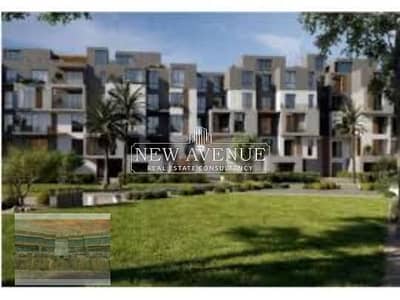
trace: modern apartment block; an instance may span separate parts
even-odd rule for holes
[[[259,166],[258,170],[279,171],[317,171],[326,176],[335,175],[339,170],[350,170],[350,141],[335,132],[334,127],[344,95],[350,98],[364,111],[366,132],[361,135],[357,144],[357,171],[368,171],[381,155],[391,155],[394,143],[393,108],[384,97],[373,97],[368,91],[368,83],[374,74],[375,67],[366,60],[338,60],[327,65],[319,55],[307,55],[302,66],[287,66],[285,57],[273,56],[244,55],[225,72],[199,72],[195,64],[177,63],[163,64],[160,52],[116,51],[112,58],[107,48],[90,47],[84,56],[60,55],[46,49],[3,49],[3,147],[5,152],[10,145],[38,147],[65,152],[74,152],[85,157],[85,171],[97,173],[101,177],[104,163],[102,150],[98,146],[96,134],[88,133],[85,127],[87,111],[107,96],[115,78],[130,82],[132,92],[139,89],[141,93],[141,112],[144,117],[143,122],[132,128],[130,145],[137,143],[155,143],[161,145],[168,143],[187,143],[189,135],[199,126],[207,129],[213,136],[213,141],[228,142],[237,134],[244,133],[256,136],[260,142],[267,142],[271,147],[266,166]],[[117,141],[117,147],[111,155],[110,174],[115,177],[122,170],[123,141]],[[142,171],[148,169],[145,162],[135,164],[134,169]]]

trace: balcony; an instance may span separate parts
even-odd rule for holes
[[[222,133],[229,134],[230,132],[230,114],[229,112],[225,113],[215,113],[215,111],[212,117],[213,127],[213,133]]]
[[[332,78],[332,84],[333,92],[337,94],[347,94],[351,93],[351,79],[349,75],[339,75],[335,74]]]
[[[52,104],[52,108],[55,109],[83,109],[83,101],[82,94],[59,94],[53,96]]]

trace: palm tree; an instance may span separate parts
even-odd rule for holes
[[[334,128],[343,136],[350,137],[351,141],[351,150],[352,168],[352,172],[353,182],[356,183],[356,155],[357,149],[356,145],[358,136],[365,132],[365,129],[362,122],[363,114],[360,107],[355,107],[353,103],[350,98],[345,97],[343,105],[341,109],[341,115],[339,119],[335,120]]]
[[[114,86],[108,93],[116,106],[116,116],[118,120],[119,129],[118,132],[118,137],[124,141],[123,164],[123,184],[125,183],[127,170],[127,160],[128,146],[130,139],[130,131],[132,128],[143,120],[143,116],[140,110],[143,103],[139,103],[140,99],[143,95],[141,92],[142,87],[138,88],[132,93],[130,87],[130,83],[128,82],[123,83],[115,81]]]
[[[88,116],[87,125],[88,131],[97,135],[98,139],[97,140],[99,147],[104,150],[104,169],[103,182],[105,188],[109,185],[110,181],[108,169],[109,163],[109,154],[115,149],[116,145],[116,140],[118,132],[118,127],[116,115],[116,107],[115,103],[108,101],[99,101],[88,112]]]

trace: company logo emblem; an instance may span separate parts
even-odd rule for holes
[[[223,172],[240,173],[244,172],[261,173],[265,173],[268,169],[268,158],[270,154],[270,144],[263,142],[257,142],[245,135],[241,136],[235,136],[226,140],[217,141],[207,129],[203,127],[195,127],[184,142],[154,143],[135,143],[131,148],[131,172],[136,173],[157,173],[155,174],[174,172],[197,173],[219,173]]]

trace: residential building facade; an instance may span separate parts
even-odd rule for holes
[[[3,143],[4,155],[10,145],[73,152],[84,157],[86,171],[102,176],[104,163],[102,149],[98,146],[96,134],[89,133],[85,125],[87,114],[99,101],[109,98],[108,92],[113,88],[115,80],[129,82],[131,91],[140,91],[139,103],[143,121],[130,128],[129,150],[132,145],[151,143],[161,145],[187,143],[189,135],[198,127],[206,128],[212,135],[214,142],[229,142],[236,134],[250,134],[270,146],[266,164],[255,167],[257,171],[314,171],[326,176],[336,175],[340,171],[351,169],[349,138],[336,133],[334,123],[340,116],[340,108],[345,96],[363,111],[366,131],[360,135],[357,141],[356,170],[367,172],[380,157],[393,154],[396,130],[393,120],[393,106],[383,97],[372,96],[368,91],[368,83],[375,74],[376,66],[366,60],[336,60],[328,65],[319,55],[307,55],[302,66],[287,66],[285,56],[271,56],[244,55],[224,72],[201,72],[195,64],[179,63],[163,64],[160,52],[116,51],[112,58],[107,48],[89,47],[85,55],[59,55],[48,49],[3,49],[2,113],[3,117]],[[110,155],[110,176],[116,176],[121,172],[124,142],[118,139],[116,148]],[[147,162],[127,162],[130,168],[141,171],[147,170]]]

